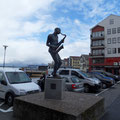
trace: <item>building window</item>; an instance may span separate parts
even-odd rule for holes
[[[93,53],[94,56],[96,54],[94,49],[92,53]]]
[[[118,53],[120,53],[120,48],[118,48]]]
[[[59,74],[62,75],[69,75],[69,70],[62,70],[62,72],[61,70]]]
[[[107,29],[107,34],[111,34],[111,29]]]
[[[96,49],[98,50],[93,50],[92,54],[93,52],[93,55],[104,55],[104,50],[102,49]]]
[[[120,33],[120,27],[118,27],[117,30],[118,33]]]
[[[104,45],[104,40],[101,40],[101,45]]]
[[[92,37],[95,37],[96,35],[96,33],[94,31],[92,34]]]
[[[116,52],[116,48],[113,48],[112,51],[114,55]]]
[[[98,41],[93,41],[92,44],[92,46],[103,46],[104,44],[104,40],[96,40]]]
[[[120,43],[120,37],[118,37],[118,43]]]
[[[107,50],[108,54],[111,54],[111,48],[108,48]]]
[[[107,41],[108,44],[111,44],[111,38],[108,38]]]
[[[116,38],[112,38],[112,43],[115,44],[116,42]]]
[[[93,59],[92,63],[93,61],[93,64],[99,64],[104,63],[104,59]]]
[[[116,28],[112,28],[112,34],[116,34]]]
[[[114,19],[110,19],[109,23],[110,21],[110,25],[113,24],[114,24]]]
[[[97,32],[93,32],[92,35],[93,39],[95,37],[103,37],[104,35],[104,31],[101,31]]]

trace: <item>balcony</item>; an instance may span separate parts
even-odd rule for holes
[[[91,54],[89,55],[91,59],[92,58],[104,58],[105,56],[103,52],[102,54],[96,55]]]
[[[90,35],[90,37],[93,41],[94,40],[104,39],[105,35],[104,34],[100,34],[102,35],[96,36]]]
[[[104,44],[93,46],[91,43],[91,48],[98,48],[96,49],[101,48],[105,48],[105,45]]]

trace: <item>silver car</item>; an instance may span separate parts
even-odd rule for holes
[[[65,79],[66,85],[65,90],[67,91],[80,92],[84,91],[83,81],[79,81],[81,80],[77,77],[73,76],[68,76],[70,77],[62,77]]]
[[[83,72],[78,69],[66,68],[61,68],[58,70],[58,74],[62,77],[68,77],[75,76],[79,78],[80,80],[84,82],[84,91],[86,92],[95,91],[99,91],[101,88],[101,81],[100,80],[96,78],[92,78],[89,76],[88,75],[88,74]]]

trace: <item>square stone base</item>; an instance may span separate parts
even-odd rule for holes
[[[65,84],[65,80],[63,79],[49,78],[47,78],[45,82],[45,99],[51,99],[62,100],[64,97]]]
[[[14,102],[13,113],[13,115],[21,120],[99,120],[102,115],[103,115],[104,111],[104,99],[101,97],[90,95],[83,94],[79,93],[69,92],[65,92],[65,97],[63,100],[45,99],[44,98],[44,92],[36,94],[30,95],[29,95],[16,98]]]

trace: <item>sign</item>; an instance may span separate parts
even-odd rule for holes
[[[114,62],[114,65],[118,65],[118,62]]]

